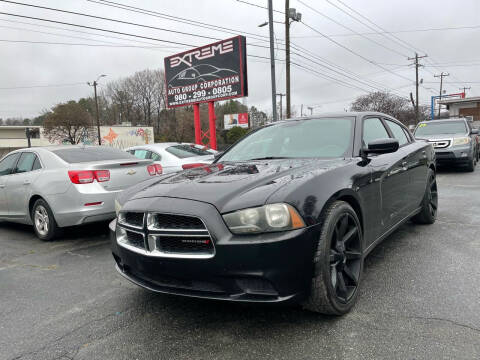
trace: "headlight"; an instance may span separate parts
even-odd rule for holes
[[[465,145],[470,143],[471,139],[470,137],[463,137],[461,138],[455,138],[453,141],[453,146],[460,145]]]
[[[263,206],[236,211],[228,214],[223,215],[224,220],[231,231],[235,234],[244,234],[282,231],[296,229],[305,227],[305,223],[296,210],[288,204],[279,203],[277,204],[271,204]]]
[[[115,205],[115,209],[116,215],[118,218],[118,215],[122,208],[122,206],[116,198],[114,203]]]

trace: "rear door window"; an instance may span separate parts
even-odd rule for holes
[[[162,158],[160,154],[153,152],[151,154],[151,159],[154,161],[161,161]]]
[[[166,151],[170,153],[179,158],[185,158],[197,156],[212,155],[207,151],[203,150],[190,145],[185,145],[181,144],[183,145],[176,145],[166,148]]]
[[[150,159],[151,157],[151,152],[147,150],[142,149],[138,149],[134,151],[134,156],[140,159]]]
[[[30,172],[32,169],[36,159],[36,155],[32,152],[23,152],[20,157],[15,169],[15,173],[21,173]]]
[[[15,165],[16,162],[20,154],[21,153],[17,153],[6,156],[1,162],[0,160],[0,176],[7,175],[11,174]]]
[[[122,159],[130,160],[136,158],[124,151],[117,149],[104,146],[98,147],[66,147],[62,149],[52,150],[52,152],[63,160],[68,163],[80,163],[100,161],[117,160],[124,160]]]

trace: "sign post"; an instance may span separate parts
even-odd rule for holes
[[[231,99],[248,95],[246,56],[246,40],[244,36],[238,36],[173,55],[165,58],[165,77],[167,93],[167,104],[168,108],[193,105],[194,113],[195,143],[203,145],[203,137],[207,137],[208,143],[212,149],[216,149],[216,134],[214,101]],[[209,130],[205,133],[201,131],[199,103],[208,103],[209,119]]]

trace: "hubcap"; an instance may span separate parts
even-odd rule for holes
[[[432,216],[435,217],[436,215],[437,210],[438,206],[438,196],[436,180],[433,176],[430,180],[429,193],[429,209]]]
[[[48,234],[49,228],[49,219],[47,211],[44,206],[40,205],[36,207],[34,214],[34,224],[37,231],[40,235],[44,236]]]
[[[359,229],[355,220],[352,215],[348,213],[344,213],[339,219],[335,225],[332,235],[330,251],[330,271],[331,283],[336,295],[339,300],[344,303],[348,302],[355,292],[358,284],[360,274],[362,257],[361,250],[361,243]]]

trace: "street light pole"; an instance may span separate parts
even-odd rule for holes
[[[291,107],[290,74],[290,27],[291,23],[290,20],[300,22],[302,17],[301,13],[296,12],[296,9],[289,7],[289,0],[285,0],[285,35],[286,67],[286,117],[289,118],[291,117]]]
[[[269,28],[270,52],[271,74],[271,89],[272,111],[272,119],[274,122],[277,121],[276,104],[276,82],[275,78],[276,76],[275,71],[274,38],[273,7],[272,0],[268,0],[268,6]]]
[[[105,77],[107,75],[103,74],[101,74],[92,84],[89,82],[87,82],[87,84],[94,87],[94,92],[96,111],[96,121],[98,137],[98,142],[101,147],[101,136],[100,131],[99,112],[97,94],[97,89],[98,81],[101,77]]]

